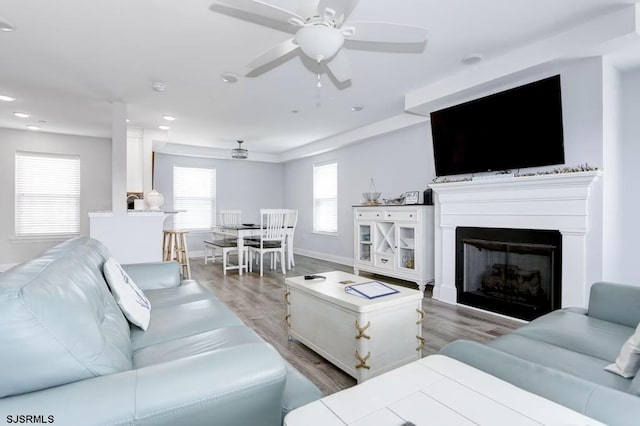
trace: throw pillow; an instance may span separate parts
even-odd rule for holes
[[[150,321],[150,314],[151,306],[149,301],[141,290],[137,287],[133,281],[114,258],[110,257],[103,265],[103,270],[109,286],[121,310],[128,320],[146,332]]]
[[[626,378],[630,378],[636,375],[636,374],[640,368],[640,325],[639,323],[634,333],[624,344],[621,349],[620,353],[613,364],[606,366],[605,370],[612,372]]]

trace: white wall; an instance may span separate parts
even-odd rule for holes
[[[0,210],[0,264],[16,263],[28,260],[44,250],[58,243],[59,241],[25,242],[14,240],[15,215],[14,211],[15,189],[15,151],[23,151],[76,155],[80,155],[81,169],[81,202],[80,207],[81,235],[89,235],[88,210],[111,209],[111,139],[72,136],[40,132],[0,129],[0,199],[5,203],[4,208]]]
[[[259,209],[264,208],[283,208],[282,164],[278,164],[238,160],[225,160],[197,157],[172,155],[156,153],[154,171],[154,189],[163,194],[165,201],[163,209],[169,209],[173,207],[173,166],[216,168],[216,174],[217,210],[235,209],[243,211],[243,223],[259,223]],[[198,255],[202,248],[202,239],[209,234],[190,234],[188,240],[188,247],[191,255]],[[165,223],[167,229],[173,227],[172,222],[169,218]]]
[[[640,157],[640,69],[621,74],[621,108],[620,112],[621,120],[621,138],[616,155],[618,159],[616,169],[612,171],[617,175],[618,195],[616,202],[612,204],[605,200],[604,207],[607,221],[616,228],[615,240],[611,241],[611,251],[605,250],[604,255],[608,266],[605,270],[605,280],[640,285],[640,276],[636,264],[637,260],[638,246],[640,239],[640,223],[637,218],[640,211],[640,191],[638,187],[640,180],[640,168],[638,164]]]
[[[362,202],[362,192],[369,192],[370,178],[374,179],[377,191],[382,193],[382,198],[393,198],[408,191],[424,191],[435,176],[430,128],[428,124],[423,123],[391,133],[379,136],[325,154],[286,163],[284,167],[283,185],[284,191],[284,204],[288,208],[294,208],[300,210],[294,245],[297,251],[322,258],[348,264],[352,262],[353,244],[353,225],[352,206]],[[313,204],[312,195],[314,162],[338,161],[338,236],[321,235],[312,233],[313,219]]]
[[[360,202],[362,192],[368,191],[370,178],[374,177],[378,191],[383,192],[383,197],[389,198],[411,190],[424,190],[435,176],[430,126],[428,122],[391,133],[371,138],[360,143],[321,155],[286,163],[284,170],[284,202],[287,207],[296,208],[300,211],[298,228],[295,243],[296,250],[323,258],[349,264],[353,256],[353,238],[351,206]],[[476,98],[557,74],[561,74],[565,152],[565,162],[569,167],[585,163],[601,167],[604,161],[602,148],[603,122],[602,58],[592,58],[561,65],[539,74],[523,76],[516,80],[510,78],[508,83],[496,84],[493,90],[474,95]],[[312,169],[314,162],[338,160],[339,198],[338,202],[339,230],[337,237],[312,234]],[[456,103],[464,102],[470,98],[460,98]],[[559,166],[551,166],[537,169],[552,169]]]

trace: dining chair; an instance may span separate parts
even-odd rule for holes
[[[285,219],[286,235],[287,269],[291,270],[292,266],[295,266],[293,251],[294,236],[295,230],[297,224],[298,216],[298,210],[289,209]]]
[[[285,245],[286,231],[285,221],[288,210],[284,209],[260,209],[260,223],[259,240],[245,240],[245,243],[248,248],[250,256],[249,263],[249,271],[252,272],[253,266],[252,261],[254,254],[259,256],[260,270],[260,276],[263,277],[264,265],[264,255],[268,253],[278,254],[283,275],[286,274],[285,263]],[[274,264],[278,259],[273,259]]]
[[[247,270],[247,265],[246,261],[249,256],[245,256],[245,260],[242,265],[235,265],[230,263],[230,255],[238,253],[237,243],[236,239],[228,238],[228,235],[216,233],[212,229],[212,240],[204,240],[204,263],[207,264],[209,258],[215,263],[216,251],[220,251],[223,268],[223,275],[227,275],[227,270],[240,269]],[[219,214],[219,224],[222,226],[233,226],[241,224],[241,210],[222,210]]]

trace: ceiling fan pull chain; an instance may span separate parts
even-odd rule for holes
[[[318,66],[317,75],[317,87],[320,88],[322,87],[321,83],[320,68],[320,60],[317,61]]]

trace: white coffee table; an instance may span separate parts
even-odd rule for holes
[[[398,426],[408,421],[416,425],[488,425],[492,426],[565,425],[600,426],[602,423],[534,394],[523,390],[509,383],[448,357],[441,355],[431,355],[370,380],[362,384],[326,397],[290,412],[285,418],[284,426]]]
[[[369,299],[345,293],[345,282],[352,284],[369,282],[373,279],[337,271],[316,274],[325,276],[326,280],[306,280],[302,277],[286,278],[287,321],[289,326],[289,337],[298,340],[356,379],[359,383],[380,374],[421,358],[421,350],[424,345],[422,334],[422,323],[424,316],[422,309],[422,293],[418,290],[386,284],[399,291],[398,293],[374,299]]]

